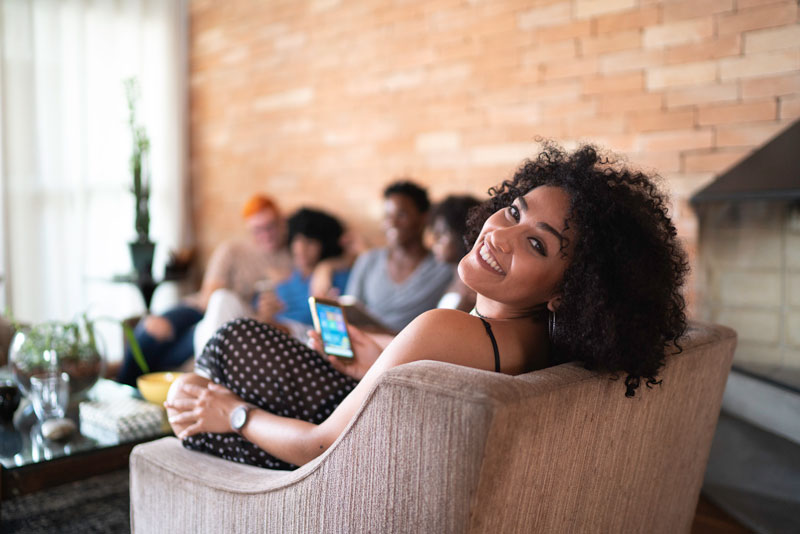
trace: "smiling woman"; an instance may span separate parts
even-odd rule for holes
[[[463,281],[477,292],[477,304],[471,315],[454,310],[431,310],[416,318],[384,349],[358,332],[352,337],[356,360],[346,365],[334,356],[327,358],[267,326],[248,320],[236,321],[219,330],[197,362],[202,375],[188,375],[172,388],[167,404],[170,422],[185,446],[234,460],[272,468],[288,468],[306,463],[326,450],[339,436],[380,376],[389,369],[411,361],[430,359],[468,366],[476,369],[516,375],[587,355],[586,365],[625,374],[625,395],[633,395],[642,379],[654,385],[665,354],[686,328],[680,289],[687,268],[666,208],[666,199],[645,174],[618,166],[588,145],[569,155],[553,145],[545,145],[544,152],[518,169],[513,179],[490,191],[494,197],[471,212],[472,251],[461,260],[458,271]]]

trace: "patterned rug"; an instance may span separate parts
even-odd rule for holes
[[[0,521],[0,532],[7,534],[23,533],[28,534],[49,533],[63,534],[106,533],[130,533],[128,470],[123,469],[111,473],[64,485],[2,502]]]

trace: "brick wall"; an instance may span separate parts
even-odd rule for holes
[[[468,0],[227,0],[194,0],[190,5],[191,171],[194,215],[201,256],[206,257],[215,244],[239,229],[238,206],[251,192],[262,189],[279,197],[288,210],[305,203],[330,208],[378,244],[379,195],[384,183],[405,174],[429,185],[435,199],[451,191],[485,192],[488,186],[508,177],[521,159],[535,153],[534,138],[541,134],[573,147],[578,140],[590,140],[628,155],[631,161],[661,173],[674,195],[674,214],[688,249],[695,256],[697,223],[686,202],[691,193],[800,116],[800,28],[797,0],[574,0],[570,1]]]

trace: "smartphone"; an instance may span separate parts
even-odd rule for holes
[[[315,329],[321,335],[324,352],[338,357],[353,358],[354,356],[342,307],[334,301],[309,297],[309,304]]]

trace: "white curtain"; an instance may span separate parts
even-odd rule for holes
[[[106,316],[122,318],[143,313],[143,303],[135,287],[111,282],[112,276],[132,271],[127,243],[134,238],[134,205],[128,164],[132,143],[129,129],[123,80],[135,75],[141,87],[138,115],[151,139],[151,239],[157,243],[154,273],[161,273],[169,250],[180,246],[186,236],[186,136],[187,78],[186,55],[187,29],[185,0],[0,0],[2,62],[0,66],[0,161],[2,172],[2,210],[4,305],[23,321],[68,320],[83,312],[95,317]],[[119,333],[107,328],[106,344],[112,358],[119,356]],[[154,309],[176,297],[167,286],[156,291]]]

